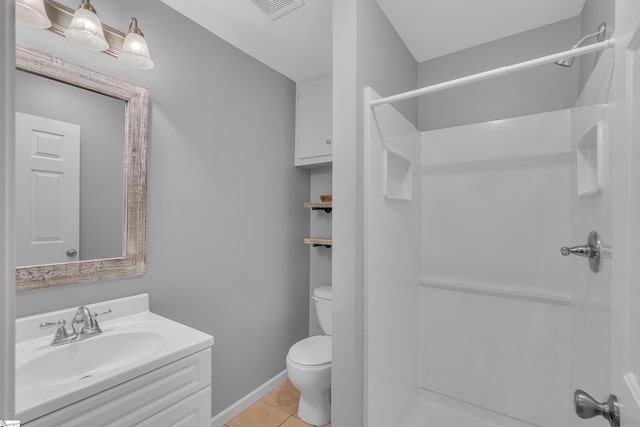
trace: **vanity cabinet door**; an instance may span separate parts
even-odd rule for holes
[[[296,96],[296,121],[295,166],[315,167],[329,165],[332,160],[332,80],[330,75],[306,80],[297,83]]]
[[[211,427],[211,386],[205,389],[192,395],[168,409],[159,413],[139,424],[135,427]]]

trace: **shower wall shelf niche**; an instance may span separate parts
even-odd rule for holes
[[[407,201],[412,201],[412,163],[404,154],[397,150],[385,149],[383,153],[383,189],[385,197],[390,200]]]
[[[581,198],[599,193],[603,187],[605,178],[604,159],[606,147],[606,137],[604,120],[599,120],[584,133],[577,145],[577,195]]]

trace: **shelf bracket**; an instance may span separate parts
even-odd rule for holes
[[[332,212],[332,208],[313,207],[311,209],[314,211],[319,210],[323,210],[327,213],[331,213]]]
[[[319,247],[324,246],[326,248],[330,248],[333,246],[331,245],[325,245],[314,243],[312,245],[315,249],[315,247]]]

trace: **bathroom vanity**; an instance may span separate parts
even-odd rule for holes
[[[56,327],[74,318],[79,308],[74,308],[16,319],[16,416],[22,424],[31,427],[106,425],[113,426],[210,426],[211,408],[211,349],[214,337],[150,312],[147,294],[88,305],[89,310],[99,314],[95,317],[103,333],[84,339],[58,345],[51,345]],[[39,327],[44,322],[55,323],[51,329]]]

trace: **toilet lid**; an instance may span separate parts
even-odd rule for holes
[[[292,346],[289,351],[288,356],[292,361],[301,365],[312,366],[327,364],[331,362],[331,336],[325,336],[319,335],[303,339]]]

